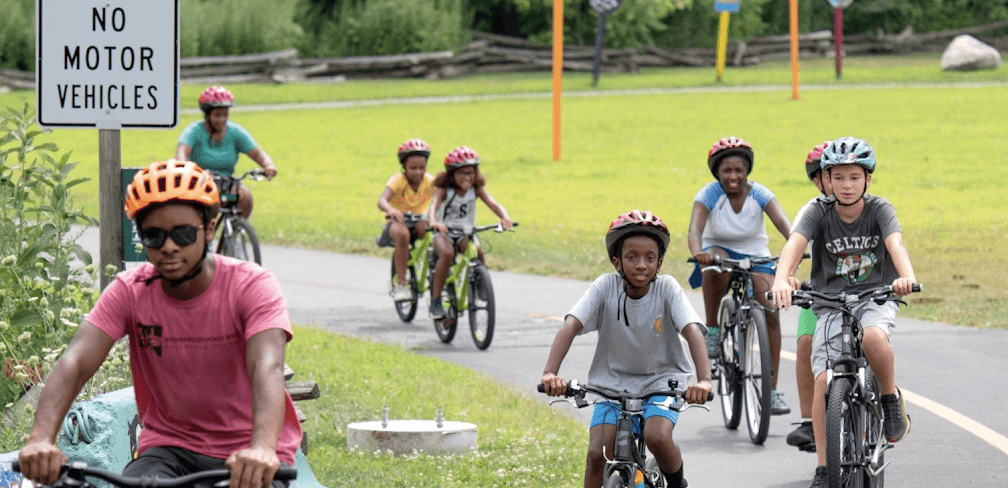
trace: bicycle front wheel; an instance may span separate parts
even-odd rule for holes
[[[762,444],[766,439],[769,431],[771,392],[772,388],[772,369],[769,342],[764,311],[754,303],[753,308],[749,311],[744,338],[744,348],[742,356],[743,364],[743,385],[749,434],[752,442],[756,444]]]
[[[457,327],[458,313],[456,305],[457,301],[454,283],[446,283],[441,297],[437,298],[432,296],[432,300],[437,299],[441,299],[443,308],[445,312],[445,316],[441,319],[434,319],[434,328],[440,340],[444,343],[450,343],[453,339],[456,333]]]
[[[473,268],[469,291],[469,320],[472,337],[476,346],[481,350],[487,349],[490,345],[493,337],[495,321],[495,299],[492,284],[488,270],[484,265],[480,264]]]
[[[623,478],[618,471],[613,471],[605,481],[603,488],[628,488],[629,486]]]
[[[866,429],[867,433],[866,442],[868,449],[865,453],[865,458],[872,461],[875,449],[879,449],[886,443],[883,439],[883,418],[881,410],[881,388],[870,367],[866,367],[866,398],[873,399],[869,401],[866,418]],[[884,471],[878,471],[873,475],[865,468],[863,478],[863,486],[873,488],[882,488],[884,484]],[[885,465],[884,453],[880,453],[876,462],[869,464],[873,471]]]
[[[859,410],[854,403],[852,392],[853,386],[851,380],[844,378],[834,378],[830,386],[827,400],[826,425],[827,447],[826,445],[828,484],[829,488],[862,488],[864,478],[860,464],[861,442],[864,433],[859,421],[858,414]]]
[[[221,221],[222,231],[217,253],[245,261],[254,262],[261,265],[261,255],[259,242],[253,228],[249,222],[242,218],[228,218]]]
[[[418,301],[417,282],[413,266],[406,266],[406,281],[412,296],[411,300],[394,302],[395,307],[398,315],[403,322],[410,322],[415,316],[417,309]],[[391,282],[394,287],[397,282],[395,263],[393,262],[391,268]]]
[[[739,363],[739,348],[737,330],[732,322],[736,309],[735,304],[731,296],[726,295],[722,299],[719,307],[718,322],[722,335],[720,344],[721,350],[720,358],[715,360],[714,370],[718,384],[718,390],[725,426],[731,430],[737,429],[741,421],[743,397],[742,393],[741,370]]]

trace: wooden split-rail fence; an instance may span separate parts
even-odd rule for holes
[[[317,82],[331,82],[349,79],[415,78],[448,79],[475,74],[550,70],[552,66],[552,47],[524,39],[473,31],[466,31],[474,40],[455,51],[330,58],[300,58],[295,49],[260,54],[182,58],[180,62],[180,78],[183,83],[202,84]],[[956,35],[970,34],[1000,50],[1008,49],[1008,37],[983,35],[1008,27],[1008,20],[978,26],[937,32],[917,33],[909,26],[899,33],[891,34],[886,32],[845,34],[843,44],[844,54],[905,54],[919,52],[941,52]],[[639,49],[603,49],[601,68],[603,72],[634,73],[644,67],[714,67],[716,52],[713,48],[668,48],[645,45]],[[768,60],[788,59],[790,55],[790,36],[760,36],[746,40],[729,40],[726,61],[729,66],[752,66]],[[834,55],[833,31],[816,31],[799,35],[800,58],[830,57]],[[564,70],[591,72],[595,50],[592,46],[564,45]],[[34,73],[0,69],[0,84],[17,89],[34,89]]]

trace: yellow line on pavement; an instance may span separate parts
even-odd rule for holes
[[[1008,456],[1008,438],[970,418],[952,409],[927,398],[904,389],[900,388],[905,400],[934,414],[952,423],[989,444]],[[780,357],[794,361],[798,358],[796,354],[782,349]]]

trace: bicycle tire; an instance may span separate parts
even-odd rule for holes
[[[736,329],[732,323],[736,308],[731,296],[726,295],[721,300],[718,313],[718,323],[722,332],[720,359],[715,360],[718,385],[718,391],[725,425],[727,429],[733,430],[737,429],[741,421],[743,398],[742,394],[740,370],[738,360],[738,353]]]
[[[666,488],[667,486],[665,478],[660,469],[655,458],[652,457],[647,459],[645,466],[645,476],[652,481],[651,482],[655,488]]]
[[[859,441],[862,437],[858,425],[857,410],[852,403],[852,382],[845,378],[835,378],[830,386],[826,414],[826,431],[827,479],[829,488],[861,488],[863,480],[860,467],[853,466],[860,461]]]
[[[866,445],[874,449],[878,442],[883,436],[883,428],[881,410],[881,387],[869,365],[866,369],[866,397],[871,399],[869,405],[866,418]],[[878,472],[873,477],[868,471],[864,469],[863,486],[873,488],[882,488],[884,484],[884,471]],[[884,453],[879,455],[877,464],[872,466],[873,470],[885,465]],[[873,451],[867,449],[864,454],[869,462]]]
[[[489,272],[484,265],[479,264],[473,268],[469,290],[469,319],[471,334],[474,342],[478,349],[485,350],[490,346],[493,338],[495,322],[495,298]]]
[[[445,318],[433,320],[435,330],[440,340],[444,343],[450,343],[453,339],[457,330],[458,313],[456,303],[457,303],[454,283],[446,283],[444,289],[441,299],[445,314]],[[438,299],[432,296],[432,300]]]
[[[408,323],[414,318],[417,310],[418,300],[417,282],[413,266],[406,266],[406,280],[412,296],[411,300],[405,301],[394,302],[395,309],[401,320]],[[393,286],[396,284],[397,280],[395,263],[393,262],[391,268],[391,282]]]
[[[629,486],[618,471],[613,471],[605,481],[603,488],[629,488]]]
[[[262,265],[259,241],[254,230],[248,221],[242,218],[228,218],[221,221],[222,230],[217,253],[245,261],[253,262]],[[227,231],[226,225],[229,221],[231,225],[231,232]]]
[[[765,315],[762,308],[758,307],[754,302],[753,307],[749,310],[743,343],[744,347],[741,357],[743,362],[743,386],[748,430],[752,443],[759,445],[765,442],[769,431],[772,382],[772,368],[769,343]]]

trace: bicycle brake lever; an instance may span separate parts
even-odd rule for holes
[[[575,402],[572,398],[563,398],[559,399],[551,400],[547,403],[550,405],[563,402],[565,403],[569,403],[572,407],[577,408],[577,406]]]
[[[690,408],[701,408],[709,412],[711,410],[710,409],[709,405],[703,404],[689,403],[687,403],[680,408],[677,410],[680,412],[684,411]]]

